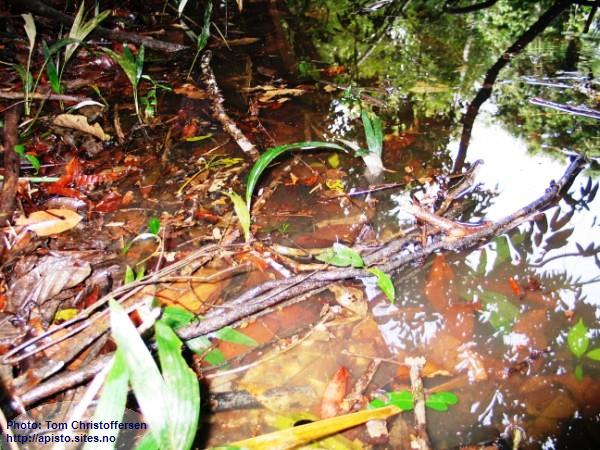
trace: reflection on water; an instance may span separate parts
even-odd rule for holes
[[[299,355],[268,370],[285,372],[287,384],[294,385],[300,377],[318,393],[339,365],[351,367],[356,380],[370,354],[400,362],[410,354],[427,357],[427,389],[446,387],[461,398],[450,414],[428,413],[429,432],[436,448],[449,448],[512,436],[514,429],[524,430],[524,446],[534,448],[591,448],[598,443],[597,423],[600,406],[600,362],[574,356],[566,337],[580,318],[589,329],[590,349],[600,346],[600,268],[596,249],[599,205],[589,173],[580,174],[566,199],[521,227],[472,252],[436,256],[416,270],[395,274],[396,304],[391,305],[369,279],[364,281],[371,312],[385,345],[375,345],[365,354],[364,333],[353,322],[329,329],[330,337],[317,336],[311,351],[319,355]],[[538,6],[497,5],[474,15],[450,15],[406,2],[385,3],[393,9],[357,10],[356,2],[327,0],[319,2],[287,1],[293,14],[285,17],[304,81],[317,77],[342,86],[289,102],[276,112],[263,110],[264,123],[278,119],[285,123],[274,130],[276,140],[298,140],[320,134],[364,144],[359,121],[361,105],[370,104],[384,120],[384,162],[389,170],[377,182],[402,183],[400,190],[372,194],[363,201],[341,204],[335,196],[313,189],[320,182],[343,179],[345,190],[368,186],[358,161],[343,155],[338,169],[324,155],[308,156],[292,170],[294,181],[279,188],[270,201],[270,212],[256,219],[273,241],[305,248],[326,246],[335,241],[356,242],[360,227],[349,232],[343,217],[367,217],[377,238],[384,239],[415,222],[403,216],[400,205],[414,197],[430,202],[450,171],[459,146],[462,107],[471,100],[490,64],[540,13]],[[568,151],[597,152],[598,121],[532,106],[527,99],[541,95],[553,101],[593,104],[588,94],[597,90],[597,33],[579,39],[586,12],[577,7],[557,21],[501,74],[493,95],[475,121],[466,162],[485,161],[476,179],[478,186],[460,202],[466,207],[456,214],[462,222],[500,219],[540,196],[565,170]],[[395,389],[408,383],[401,370],[390,364],[372,384],[372,388]],[[272,385],[256,388],[265,371],[246,375],[239,386],[259,394]],[[576,70],[566,82],[562,77],[565,69]],[[336,76],[327,68],[343,67]],[[369,104],[365,94],[377,100]]]

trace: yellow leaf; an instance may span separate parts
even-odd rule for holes
[[[82,220],[82,216],[71,210],[67,209],[49,209],[45,211],[39,211],[33,212],[28,218],[22,217],[16,219],[15,224],[20,226],[24,226],[29,230],[33,231],[39,236],[47,236],[60,233],[69,230],[74,227]]]
[[[370,420],[382,420],[402,412],[401,408],[391,405],[386,407],[361,411],[354,413],[322,420],[308,424],[286,429],[279,431],[236,442],[230,445],[251,450],[258,449],[280,450],[294,448],[307,443],[339,432],[364,423]]]
[[[53,121],[54,125],[77,130],[94,136],[103,141],[109,140],[110,136],[104,132],[101,126],[97,123],[90,125],[88,122],[86,117],[82,115],[66,114],[57,115]]]
[[[66,309],[62,309],[58,311],[55,315],[53,322],[56,323],[70,320],[77,316],[79,312],[79,310],[75,308],[68,308]]]

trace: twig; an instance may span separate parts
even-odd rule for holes
[[[213,116],[220,122],[224,129],[236,142],[243,151],[250,156],[252,160],[257,160],[259,156],[259,152],[254,145],[247,138],[237,126],[233,120],[228,116],[223,106],[224,100],[216,81],[214,74],[210,66],[211,57],[213,52],[206,50],[201,58],[200,67],[202,74],[202,79],[206,86],[212,104]]]
[[[600,120],[600,111],[595,110],[582,106],[578,107],[565,104],[557,103],[540,98],[536,98],[538,97],[529,99],[529,103],[535,105],[549,108],[553,109],[570,114],[575,115],[586,117],[598,120]]]
[[[177,52],[187,49],[188,47],[183,45],[159,40],[152,38],[129,32],[116,31],[98,26],[93,29],[92,33],[98,35],[120,42],[128,42],[140,45],[144,45],[146,48],[158,51],[170,53]],[[74,23],[74,18],[55,9],[37,0],[19,0],[18,4],[26,10],[42,16],[50,18],[62,24],[70,26]]]
[[[424,357],[406,357],[405,364],[411,368],[409,372],[413,397],[415,402],[414,409],[416,435],[412,440],[410,448],[422,450],[430,450],[432,447],[426,428],[425,395],[420,372],[426,361]]]
[[[47,93],[36,92],[34,93],[28,93],[28,100],[48,100],[68,102],[73,102],[77,103],[85,101],[89,101],[93,100],[90,97],[73,95],[61,94],[57,94],[49,92]],[[25,100],[25,94],[21,92],[14,92],[0,91],[0,99],[17,100]]]
[[[366,402],[364,399],[364,393],[375,375],[383,360],[378,358],[375,358],[370,361],[366,370],[356,382],[351,392],[343,400],[340,407],[340,414],[344,414],[349,412],[358,410],[364,407]]]

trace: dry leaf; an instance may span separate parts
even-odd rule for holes
[[[332,284],[328,288],[334,295],[338,303],[345,308],[346,308],[360,317],[366,317],[368,310],[368,304],[364,297],[364,292],[360,289],[341,286],[337,284]]]
[[[266,90],[266,92],[258,97],[259,102],[267,103],[271,101],[276,97],[289,96],[298,96],[304,94],[306,90],[294,88],[283,88],[279,89],[272,89]]]
[[[68,230],[74,227],[82,220],[82,216],[71,210],[67,209],[49,209],[45,211],[39,211],[33,212],[28,218],[20,217],[16,219],[15,224],[19,226],[24,226],[29,230],[33,231],[39,236],[47,236],[60,233]]]
[[[109,140],[110,136],[104,132],[101,126],[97,123],[90,125],[87,120],[87,117],[82,115],[66,114],[57,115],[53,121],[54,125],[77,130],[94,136],[103,141]]]
[[[26,300],[40,305],[64,290],[75,286],[87,278],[91,272],[91,267],[89,263],[69,256],[55,256],[49,255],[39,259],[33,268],[15,281],[10,287],[10,305],[13,310],[18,310]]]
[[[207,95],[206,91],[200,89],[192,83],[186,83],[174,89],[175,94],[183,95],[188,98],[196,100],[206,99]]]

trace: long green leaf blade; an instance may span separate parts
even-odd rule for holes
[[[355,268],[360,268],[364,267],[364,263],[359,253],[352,249],[342,244],[334,243],[332,247],[325,250],[316,256],[316,259],[335,266],[342,267],[346,267],[351,266]]]
[[[93,421],[97,423],[101,421],[108,423],[114,421],[121,422],[124,414],[128,391],[128,382],[129,380],[127,368],[122,352],[117,350],[110,369],[108,373],[94,414]],[[119,428],[109,430],[99,429],[92,429],[88,436],[93,440],[95,435],[99,438],[97,442],[87,441],[83,450],[110,450],[114,449],[117,437],[119,433]],[[114,436],[115,439],[113,443],[102,442],[104,438],[100,436]]]
[[[154,360],[135,327],[120,304],[113,300],[109,301],[112,336],[123,355],[128,370],[130,382],[141,410],[153,436],[161,448],[171,448],[169,440],[169,413],[167,395],[167,387]]]
[[[259,345],[254,339],[247,335],[228,326],[222,328],[215,332],[215,337],[216,337],[224,341],[251,347]]]
[[[249,211],[251,204],[251,198],[254,190],[260,177],[269,164],[280,155],[288,151],[295,150],[305,150],[321,148],[328,148],[343,151],[347,151],[342,147],[333,143],[314,141],[308,141],[291,144],[287,144],[270,148],[259,158],[253,166],[249,174],[246,192],[246,204]]]
[[[163,376],[168,388],[169,420],[170,424],[169,431],[171,448],[185,450],[191,449],[197,430],[200,408],[200,393],[198,380],[195,374],[188,366],[181,354],[182,343],[173,330],[165,323],[158,321],[155,326],[155,334]]]
[[[222,191],[223,194],[229,197],[233,204],[235,212],[237,216],[243,231],[245,240],[247,243],[250,239],[250,231],[251,219],[249,209],[246,202],[242,199],[240,195],[232,191],[230,192]]]

